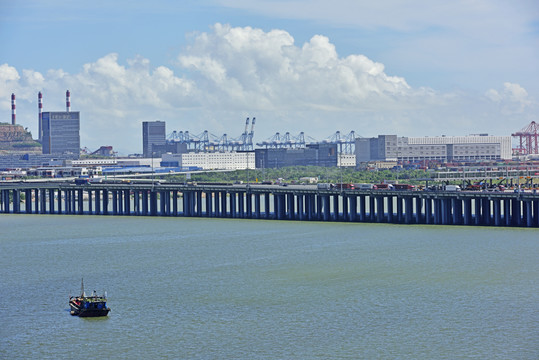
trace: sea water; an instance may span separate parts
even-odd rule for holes
[[[158,358],[207,359],[538,359],[539,354],[539,231],[530,229],[442,226],[430,226],[188,218],[96,216],[0,215],[0,359],[51,359],[93,357],[112,359]],[[82,277],[88,292],[108,293],[109,317],[88,319],[69,316],[68,297],[79,293]]]

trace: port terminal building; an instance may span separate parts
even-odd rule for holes
[[[499,160],[511,160],[512,156],[511,141],[511,136],[491,136],[487,134],[478,134],[480,135],[458,136],[423,137],[399,137],[395,135],[381,135],[371,138],[357,138],[355,146],[356,157],[358,165],[365,162],[379,161],[417,162],[425,160],[432,160],[441,162]]]
[[[246,151],[244,152],[192,152],[176,154],[172,153],[167,153],[162,155],[161,164],[162,167],[195,168],[199,168],[202,170],[234,170],[255,169],[255,153],[251,151]]]

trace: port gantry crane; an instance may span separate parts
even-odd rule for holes
[[[327,143],[336,144],[338,153],[345,154],[354,154],[355,150],[355,142],[356,136],[355,131],[351,130],[350,133],[343,137],[341,136],[341,132],[337,131],[332,135],[326,139],[320,143]]]
[[[300,132],[297,136],[291,136],[289,132],[286,132],[283,136],[278,132],[268,139],[256,144],[261,147],[270,148],[305,148],[306,145],[304,132]]]
[[[193,135],[188,131],[174,131],[166,137],[168,142],[178,142],[187,144],[187,149],[193,151],[198,151],[202,152],[207,151],[251,151],[254,149],[253,145],[254,131],[256,118],[253,117],[250,130],[249,129],[250,118],[246,119],[245,127],[244,131],[239,138],[229,138],[226,133],[220,136],[216,136],[210,133],[206,130],[202,133],[198,135]]]
[[[534,120],[530,124],[523,128],[519,131],[511,135],[511,136],[519,139],[519,146],[515,149],[518,154],[522,155],[539,154],[539,128],[538,124]]]

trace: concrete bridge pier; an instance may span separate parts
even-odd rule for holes
[[[397,209],[396,219],[398,224],[400,224],[404,223],[404,208],[403,203],[404,199],[401,197],[397,197],[396,201]]]
[[[251,193],[250,192],[246,192],[245,196],[246,206],[246,218],[252,219],[253,217],[253,197]]]
[[[27,214],[31,214],[32,212],[32,190],[30,189],[26,189],[25,191],[24,189],[25,197],[25,213]]]
[[[221,203],[220,199],[221,195],[221,192],[217,191],[215,193],[214,191],[214,196],[213,200],[214,204],[214,213],[216,217],[221,217],[221,210],[220,212],[221,206],[220,208]]]
[[[220,198],[221,204],[221,217],[226,218],[228,215],[228,196],[229,196],[228,192],[221,192]]]
[[[387,222],[389,223],[393,223],[394,221],[394,217],[393,200],[394,200],[393,196],[387,196],[385,197],[387,216]]]
[[[256,193],[254,195],[255,207],[254,214],[255,212],[255,217],[256,219],[260,219],[261,217],[261,195]]]
[[[415,203],[415,223],[418,224],[423,224],[423,213],[422,215],[423,209],[423,199],[418,197],[413,198],[413,200]]]
[[[533,217],[533,226],[535,227],[539,227],[539,200],[533,200],[533,206],[532,204],[534,216]]]
[[[347,219],[351,222],[356,222],[358,217],[357,216],[357,196],[350,196],[348,197],[349,201],[349,219]]]
[[[117,191],[113,190],[112,191],[112,215],[117,215],[118,213],[118,195]]]
[[[82,189],[78,189],[77,192],[77,213],[81,216],[84,212],[83,190]]]
[[[487,226],[491,224],[491,214],[490,199],[488,198],[483,198],[481,199],[482,217],[482,225],[487,225]]]
[[[167,200],[166,196],[165,191],[157,191],[158,199],[159,215],[162,216],[166,216],[168,212],[167,205]]]
[[[464,199],[463,202],[464,207],[463,214],[463,221],[464,225],[471,225],[472,223],[472,208],[471,199]]]
[[[205,191],[207,192],[204,192],[205,196],[205,215],[206,217],[210,217],[213,215],[212,204],[212,195],[213,193],[209,191]]]
[[[296,197],[296,201],[295,205],[297,210],[297,212],[296,216],[298,220],[305,220],[304,207],[304,197],[306,197],[302,194],[298,194]]]
[[[133,194],[133,209],[134,215],[139,216],[141,215],[141,208],[140,199],[141,195],[140,191],[134,191]]]
[[[376,207],[376,221],[377,223],[381,223],[385,222],[384,199],[385,198],[381,196],[377,196],[375,197]]]
[[[105,189],[104,189],[102,193],[103,203],[103,215],[108,215],[109,213],[109,191]]]
[[[426,198],[425,201],[425,214],[424,218],[425,224],[432,224],[432,199],[430,198]]]
[[[404,197],[405,207],[405,224],[412,224],[413,222],[413,198],[411,197]]]
[[[511,215],[511,201],[507,199],[504,199],[503,202],[503,221],[505,226],[511,226],[511,220],[512,222]]]
[[[351,215],[349,208],[349,198],[347,194],[343,194],[342,199],[342,216],[341,220],[344,221],[350,221]]]
[[[309,222],[310,221],[314,220],[314,206],[315,202],[314,195],[310,194],[306,194],[305,197],[305,202],[306,218]]]
[[[143,191],[141,194],[141,215],[146,216],[149,214],[149,207],[148,205],[149,195],[147,191]]]
[[[499,226],[501,225],[501,200],[497,198],[493,199],[493,205],[494,221],[494,225],[498,227]]]
[[[533,224],[532,201],[524,201],[524,206],[526,218],[526,225],[527,227],[531,227]]]
[[[105,196],[101,197],[101,193],[103,193],[99,190],[97,190],[95,194],[95,213],[96,215],[100,215],[103,214],[104,205],[105,199],[104,197]],[[102,204],[102,200],[103,202],[103,207]]]
[[[521,226],[521,207],[520,200],[518,199],[513,199],[511,200],[512,204],[512,209],[511,214],[512,212],[512,218],[511,225],[514,226]]]
[[[197,191],[195,192],[194,193],[194,197],[196,194],[196,216],[201,218],[203,211],[202,203],[203,205],[202,196],[202,191]]]
[[[264,194],[264,217],[267,219],[269,219],[271,215],[270,212],[270,196],[269,192],[268,192]]]
[[[20,213],[20,192],[19,190],[15,190],[12,192],[13,202],[13,213],[18,214]]]

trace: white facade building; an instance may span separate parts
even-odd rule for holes
[[[339,167],[355,167],[356,165],[356,155],[354,154],[339,154],[337,160],[338,160],[337,165]]]
[[[108,159],[97,159],[90,158],[86,159],[72,160],[71,163],[72,166],[112,166],[117,165],[117,160],[116,158]]]
[[[162,154],[162,163],[166,166],[175,166],[183,168],[197,167],[206,170],[234,170],[255,169],[255,152],[202,152],[196,153],[173,154]]]
[[[376,160],[386,161],[390,160],[407,161],[412,162],[426,160],[434,160],[442,162],[488,160],[510,160],[512,156],[510,136],[490,136],[486,134],[479,135],[428,137],[398,137],[394,135],[380,135],[376,138],[356,138],[356,155],[359,162],[366,162]]]

